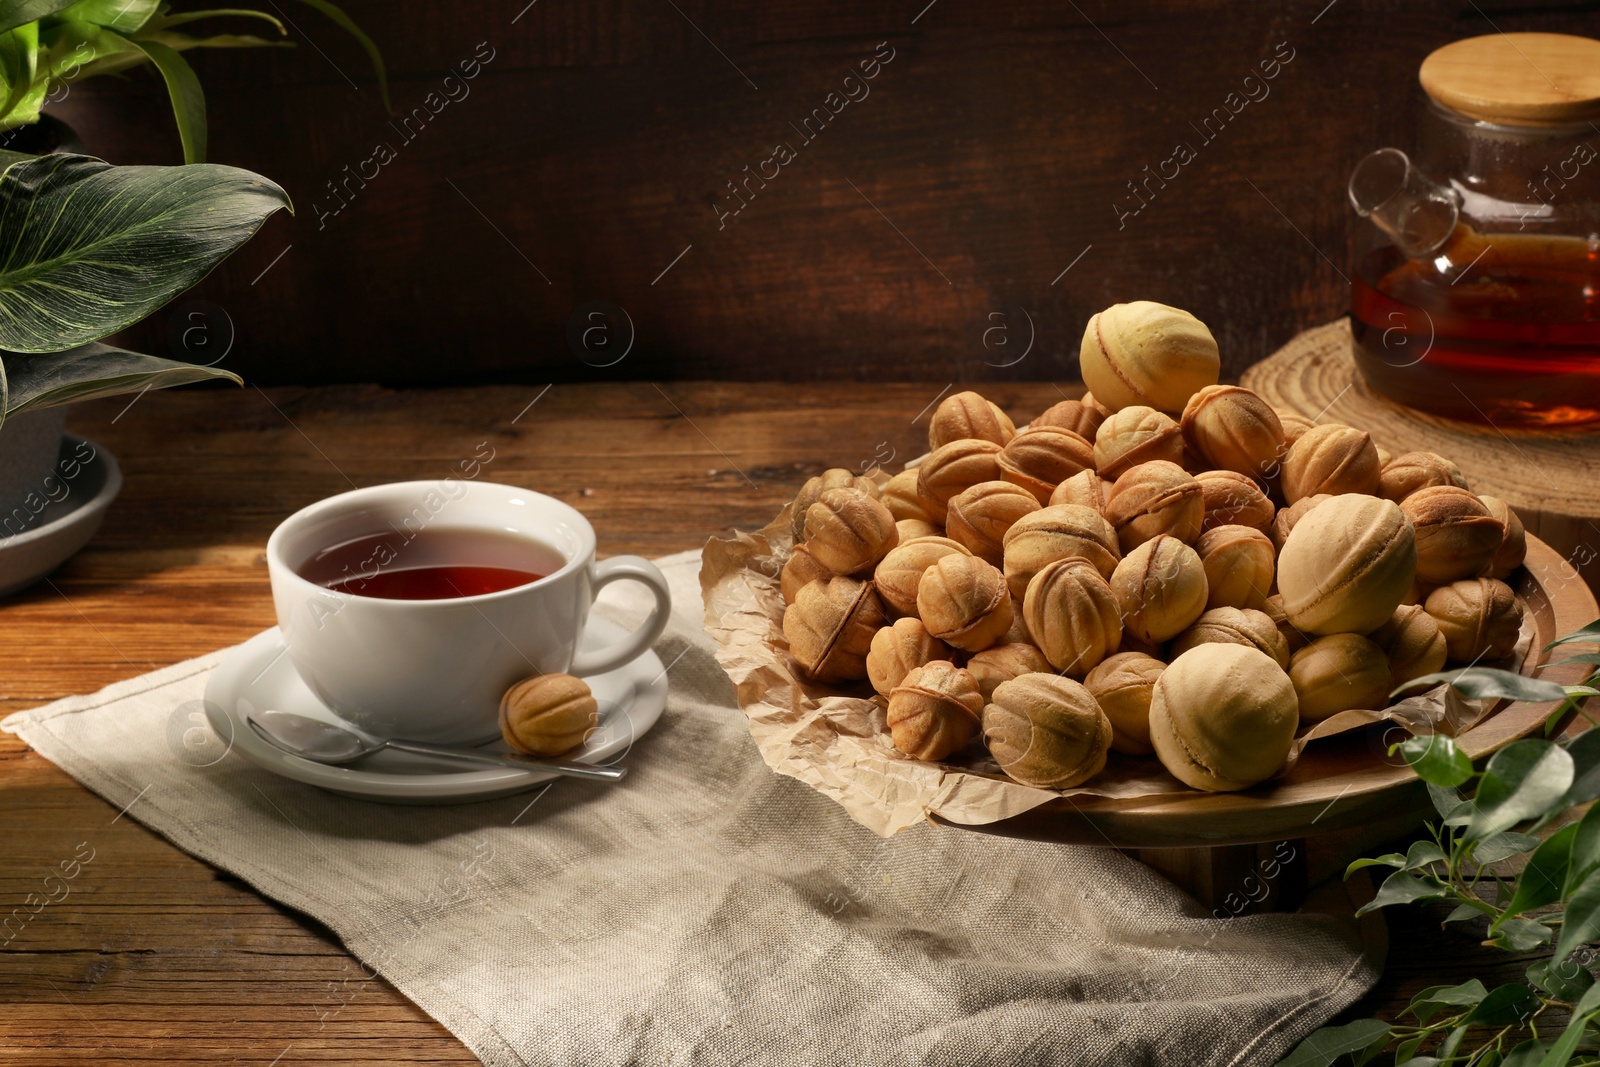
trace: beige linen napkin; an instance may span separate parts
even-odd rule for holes
[[[764,765],[701,628],[697,552],[660,560],[675,593],[674,619],[658,651],[669,668],[671,695],[665,716],[629,753],[630,776],[617,787],[569,781],[502,800],[436,808],[394,807],[341,798],[261,771],[234,753],[200,769],[177,757],[167,735],[224,651],[8,718],[1,724],[119,808],[180,846],[332,928],[346,945],[492,1065],[870,1065],[1269,1064],[1371,986],[1378,969],[1342,899],[1323,913],[1216,919],[1147,868],[1113,850],[1030,843],[929,823],[884,842],[823,796]],[[645,607],[611,586],[600,610],[622,621],[640,618]]]

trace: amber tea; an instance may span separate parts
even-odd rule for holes
[[[1390,245],[1375,250],[1360,263],[1353,285],[1352,314],[1356,361],[1365,377],[1384,394],[1409,406],[1453,418],[1508,427],[1560,428],[1600,424],[1600,243],[1579,238],[1517,234],[1472,235],[1475,248],[1451,248],[1447,259],[1412,261]]]
[[[317,552],[297,570],[301,577],[337,592],[381,599],[414,600],[450,599],[498,592],[535,582],[561,568],[565,562],[555,550],[529,538],[505,532],[481,529],[427,529],[401,532],[390,530],[348,540]]]

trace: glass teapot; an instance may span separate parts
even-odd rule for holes
[[[1351,316],[1357,366],[1371,387],[1402,404],[1434,414],[1503,427],[1600,429],[1600,41],[1556,34],[1518,33],[1471,38],[1445,46],[1426,58],[1419,75],[1429,101],[1414,157],[1396,148],[1379,149],[1358,163],[1347,185],[1351,205],[1368,221],[1356,245]]]

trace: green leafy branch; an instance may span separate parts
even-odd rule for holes
[[[1554,702],[1543,738],[1519,740],[1495,752],[1480,772],[1451,736],[1416,736],[1394,747],[1426,784],[1439,819],[1405,852],[1354,861],[1346,873],[1383,866],[1392,870],[1358,915],[1395,904],[1441,901],[1456,905],[1443,922],[1487,920],[1486,945],[1521,954],[1554,943],[1553,955],[1528,967],[1525,980],[1488,989],[1476,979],[1458,985],[1429,987],[1416,995],[1402,1014],[1415,1022],[1365,1019],[1315,1032],[1281,1063],[1281,1067],[1326,1067],[1342,1056],[1357,1067],[1392,1049],[1392,1062],[1423,1067],[1600,1067],[1600,985],[1573,952],[1600,938],[1600,805],[1591,806],[1581,818],[1540,836],[1571,809],[1600,799],[1600,730],[1590,729],[1563,744],[1546,739],[1584,698],[1600,694],[1593,685],[1600,673],[1591,669],[1582,685],[1567,685],[1496,669],[1472,668],[1418,679],[1402,688],[1447,683],[1464,697]],[[1525,854],[1524,868],[1512,883],[1484,876],[1494,864]],[[1546,647],[1600,641],[1599,619]],[[1600,665],[1600,652],[1577,654],[1551,664]],[[1544,1022],[1554,1010],[1569,1018],[1559,1031]]]

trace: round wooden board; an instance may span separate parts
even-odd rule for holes
[[[1278,408],[1312,419],[1342,422],[1370,432],[1376,443],[1394,455],[1413,450],[1434,451],[1458,463],[1474,491],[1502,498],[1514,508],[1530,533],[1535,534],[1573,564],[1593,586],[1600,578],[1600,435],[1501,429],[1446,420],[1403,407],[1372,391],[1355,368],[1347,318],[1299,334],[1280,350],[1246,371],[1241,382]]]
[[[975,829],[1017,837],[1133,849],[1216,847],[1298,839],[1367,825],[1381,838],[1387,828],[1432,809],[1421,782],[1403,762],[1385,760],[1382,728],[1374,726],[1310,745],[1289,775],[1272,783],[1239,793],[1195,794],[1125,800],[1079,796],[1052,801],[1021,816]],[[1525,673],[1572,650],[1541,651],[1549,641],[1595,620],[1600,611],[1589,588],[1566,561],[1545,543],[1530,536],[1526,564],[1511,580],[1526,604],[1535,635],[1523,669]],[[1555,705],[1516,703],[1503,707],[1456,740],[1471,757],[1480,758],[1517,739],[1540,733]],[[1539,676],[1567,684],[1580,683],[1588,669],[1582,664],[1566,664],[1539,671]]]

